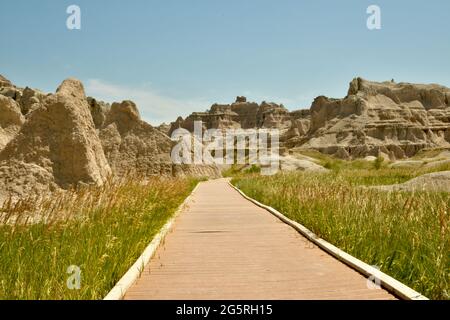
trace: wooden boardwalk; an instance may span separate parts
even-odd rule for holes
[[[368,289],[366,278],[317,247],[292,228],[285,224],[268,212],[245,199],[223,179],[200,183],[188,208],[181,213],[170,232],[138,280],[126,293],[125,299],[370,299],[396,299],[383,289]]]

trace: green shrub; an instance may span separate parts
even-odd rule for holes
[[[383,165],[384,159],[383,157],[379,156],[374,160],[374,168],[377,170],[381,169]]]
[[[261,172],[261,168],[258,166],[254,164],[251,167],[243,171],[247,174],[255,174],[255,173],[259,174]]]

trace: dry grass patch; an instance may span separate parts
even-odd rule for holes
[[[450,218],[450,195],[446,193],[418,193],[396,192],[387,193],[360,187],[360,185],[371,185],[402,182],[418,173],[406,170],[376,169],[372,170],[342,170],[328,174],[310,174],[302,173],[280,174],[273,176],[242,175],[234,179],[233,183],[251,197],[280,211],[290,218],[302,224],[326,240],[370,265],[376,265],[383,271],[429,297],[435,299],[448,299],[450,274],[450,234],[449,230]]]
[[[155,235],[192,190],[198,181],[190,179],[162,179],[156,178],[144,182],[133,179],[127,179],[120,181],[111,181],[100,187],[90,187],[61,194],[56,197],[41,199],[31,199],[14,204],[5,204],[2,210],[2,223],[0,227],[0,299],[102,299],[135,261]],[[79,290],[71,290],[65,285],[70,275],[67,270],[70,265],[78,266],[81,271],[81,286]]]

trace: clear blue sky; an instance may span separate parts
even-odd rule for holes
[[[0,72],[19,86],[29,86],[52,92],[62,80],[68,77],[77,77],[85,83],[87,93],[109,101],[130,98],[136,100],[145,119],[154,124],[171,120],[179,114],[184,116],[195,110],[205,110],[212,102],[232,102],[237,95],[247,95],[250,100],[260,101],[264,99],[283,103],[290,109],[309,107],[314,97],[322,94],[333,97],[345,96],[349,82],[355,75],[374,80],[390,80],[427,83],[432,82],[450,86],[450,0],[412,1],[351,0],[335,1],[313,0],[304,1],[228,0],[151,1],[147,0],[114,1],[94,0],[71,0],[5,1],[0,5]],[[366,28],[366,9],[371,3],[381,7],[382,30],[371,31]],[[81,30],[70,31],[66,27],[66,8],[72,4],[80,5],[82,14]]]

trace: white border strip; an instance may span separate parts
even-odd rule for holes
[[[401,299],[410,300],[428,300],[428,298],[419,293],[395,279],[345,252],[335,246],[320,238],[311,231],[302,225],[288,218],[274,208],[265,205],[252,198],[248,197],[246,194],[229,182],[230,186],[240,193],[244,198],[252,202],[258,206],[268,211],[285,223],[289,225],[295,229],[309,240],[322,249],[336,258],[362,274],[368,277],[372,276],[380,280],[381,286]]]
[[[153,256],[162,241],[170,230],[174,222],[177,217],[185,207],[185,206],[190,200],[197,189],[201,182],[199,182],[190,194],[177,209],[175,213],[161,229],[146,248],[142,254],[123,276],[116,284],[106,296],[103,300],[122,300],[128,290],[136,281],[140,276],[145,267]]]

